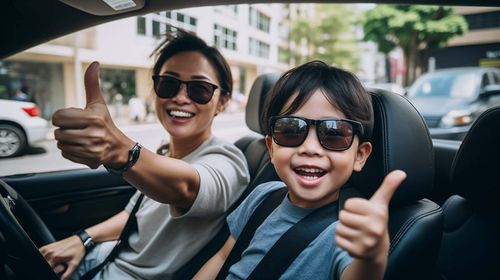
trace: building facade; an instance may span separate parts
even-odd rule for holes
[[[0,62],[0,98],[8,98],[19,88],[27,89],[31,99],[39,105],[43,117],[49,119],[53,112],[60,108],[70,106],[84,107],[85,101],[83,82],[83,72],[92,61],[99,61],[101,65],[100,75],[102,92],[109,105],[116,104],[111,110],[119,110],[119,106],[135,95],[146,101],[151,101],[152,91],[151,69],[154,61],[150,55],[162,39],[168,24],[194,32],[209,44],[219,48],[230,64],[233,77],[235,99],[242,100],[247,95],[253,81],[258,75],[268,72],[281,72],[289,68],[288,64],[279,58],[279,50],[283,36],[280,24],[287,7],[281,4],[256,4],[252,5],[232,5],[196,8],[161,12],[125,19],[93,27],[49,42],[30,49]]]
[[[454,12],[464,16],[470,29],[462,36],[453,38],[448,44],[446,48],[437,51],[432,54],[436,69],[465,66],[481,66],[500,67],[500,8],[490,7],[456,7]]]

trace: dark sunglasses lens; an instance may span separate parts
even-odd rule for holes
[[[181,82],[173,78],[167,77],[155,77],[154,82],[154,88],[156,93],[158,97],[163,98],[171,98],[177,95]]]
[[[308,130],[307,124],[304,120],[296,118],[278,118],[274,123],[272,130],[273,138],[276,144],[283,146],[290,147],[295,147],[301,145],[307,136]]]
[[[352,125],[348,122],[335,120],[328,120],[320,123],[317,128],[318,132],[318,136],[321,144],[327,149],[332,150],[339,150],[339,151],[348,149],[351,145],[353,140],[353,129]]]
[[[211,84],[204,82],[197,82],[193,81],[188,83],[188,88],[187,86],[188,94],[189,98],[195,102],[201,104],[205,104],[209,102],[213,96],[215,89]]]

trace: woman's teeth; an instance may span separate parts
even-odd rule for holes
[[[170,116],[175,117],[184,118],[188,118],[194,116],[194,114],[189,112],[182,111],[176,110],[168,110],[167,112]]]

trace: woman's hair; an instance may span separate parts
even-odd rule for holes
[[[207,58],[215,69],[220,86],[221,95],[227,95],[231,97],[233,87],[232,82],[232,76],[230,68],[227,62],[220,52],[216,48],[209,46],[200,38],[193,34],[179,28],[168,26],[168,31],[164,40],[153,52],[151,56],[155,56],[155,63],[153,67],[153,75],[157,75],[166,61],[173,56],[179,53],[191,51],[199,52]]]
[[[316,90],[321,90],[329,102],[349,119],[357,121],[362,123],[364,132],[360,140],[365,141],[370,139],[373,126],[373,109],[370,95],[369,95],[355,75],[347,71],[328,65],[321,61],[312,61],[294,68],[284,73],[273,87],[266,98],[264,110],[261,116],[261,122],[264,126],[266,133],[270,136],[269,119],[272,116],[292,114],[301,108],[303,105]],[[294,93],[298,93],[288,109],[282,111],[286,103]]]

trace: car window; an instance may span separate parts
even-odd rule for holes
[[[480,88],[484,88],[486,86],[490,84],[489,73],[485,73],[482,75],[481,84]]]
[[[475,73],[449,72],[451,73],[439,73],[429,74],[416,81],[414,85],[409,89],[409,97],[448,97],[460,99],[470,99],[477,95],[479,83],[480,83],[480,77]]]
[[[491,75],[493,82],[493,84],[498,84],[496,85],[500,84],[500,73],[496,72],[492,72],[491,74],[493,75]]]

